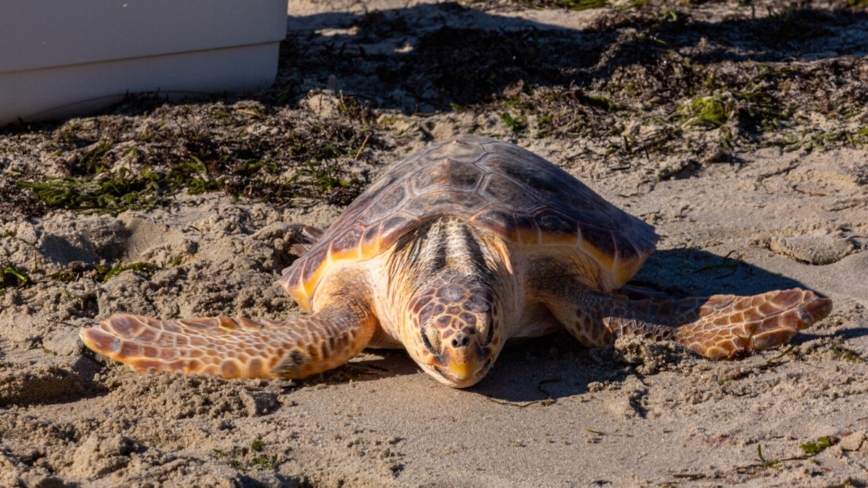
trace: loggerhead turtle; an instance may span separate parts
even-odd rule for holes
[[[285,271],[279,282],[308,314],[280,321],[222,317],[163,320],[130,315],[115,315],[80,334],[87,347],[139,370],[221,375],[227,378],[304,377],[338,367],[367,347],[405,348],[422,369],[449,386],[461,388],[475,384],[488,373],[508,339],[540,336],[564,327],[585,346],[601,346],[621,335],[638,335],[657,340],[674,340],[707,358],[731,358],[751,351],[777,346],[831,312],[831,301],[799,288],[750,296],[721,295],[677,300],[630,300],[614,292],[631,277],[654,250],[658,238],[653,227],[613,206],[574,177],[538,156],[515,145],[484,137],[463,136],[433,145],[396,164],[379,181],[357,198],[325,233]]]

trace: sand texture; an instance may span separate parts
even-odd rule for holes
[[[616,486],[868,486],[868,17],[864,3],[818,4],[624,1],[589,10],[571,10],[553,2],[407,3],[292,0],[277,82],[265,92],[200,100],[165,100],[159,95],[135,96],[99,115],[43,124],[16,124],[0,133],[0,487],[117,486],[529,487]],[[274,282],[294,258],[290,248],[299,224],[325,227],[392,163],[421,147],[465,132],[512,141],[554,162],[618,206],[656,226],[660,246],[630,284],[664,295],[750,294],[801,286],[833,298],[833,314],[781,347],[734,361],[704,361],[676,344],[627,339],[597,350],[584,349],[565,331],[508,347],[484,381],[467,390],[450,390],[422,372],[403,351],[368,350],[337,370],[302,381],[233,380],[135,372],[83,349],[77,330],[121,312],[165,318],[224,315],[281,319],[301,311]]]

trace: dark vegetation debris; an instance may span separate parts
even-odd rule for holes
[[[675,3],[644,0],[608,4],[600,0],[516,0],[517,5],[578,10],[603,7],[583,29],[548,28],[516,19],[497,29],[443,26],[417,32],[404,16],[381,12],[359,15],[349,23],[358,33],[326,37],[310,32],[291,33],[282,44],[278,79],[270,89],[242,98],[230,95],[204,100],[168,102],[158,94],[131,96],[102,115],[55,124],[15,125],[0,131],[0,210],[34,215],[55,209],[104,212],[154,208],[183,195],[223,192],[236,198],[280,205],[304,205],[318,200],[345,206],[364,188],[368,176],[359,169],[375,163],[375,151],[386,151],[398,134],[381,120],[402,116],[412,121],[441,112],[495,113],[505,126],[504,138],[568,138],[585,142],[597,164],[632,171],[651,171],[654,158],[673,155],[693,163],[678,167],[692,172],[702,169],[699,161],[733,161],[732,152],[772,146],[784,151],[806,151],[868,144],[868,64],[863,43],[848,40],[847,32],[863,32],[868,19],[862,0],[815,6],[810,2],[748,1],[724,18],[713,17],[715,1],[692,0]],[[431,15],[481,15],[502,5],[480,2],[473,8],[457,3],[412,6]],[[334,112],[325,116],[303,103],[324,88],[332,88],[339,101]],[[406,36],[410,50],[376,49],[378,41]],[[19,164],[16,160],[40,160],[40,170]]]

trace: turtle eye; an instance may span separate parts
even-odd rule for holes
[[[440,339],[438,334],[434,331],[429,328],[424,328],[421,334],[422,342],[431,353],[435,355],[439,355],[440,343]]]
[[[494,330],[495,328],[491,322],[490,317],[486,322],[487,331],[486,335],[486,339],[484,345],[486,345],[490,344],[493,338],[494,334]]]

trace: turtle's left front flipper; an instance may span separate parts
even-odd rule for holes
[[[311,315],[304,315],[283,321],[253,320],[223,317],[163,320],[131,315],[114,315],[94,327],[81,330],[80,335],[87,348],[124,363],[138,371],[168,371],[190,374],[220,375],[226,378],[301,378],[337,367],[359,353],[369,342],[377,325],[376,318],[363,307],[345,303],[330,307]]]
[[[673,340],[681,343],[698,354],[711,359],[730,358],[755,350],[767,349],[785,343],[799,331],[826,317],[832,310],[831,299],[816,296],[813,292],[799,289],[773,291],[753,296],[718,295],[677,300],[629,300],[618,296],[588,292],[574,294],[570,307],[563,306],[563,300],[550,305],[551,310],[570,332],[587,345],[600,346],[618,336],[627,335],[643,336],[655,340]]]

